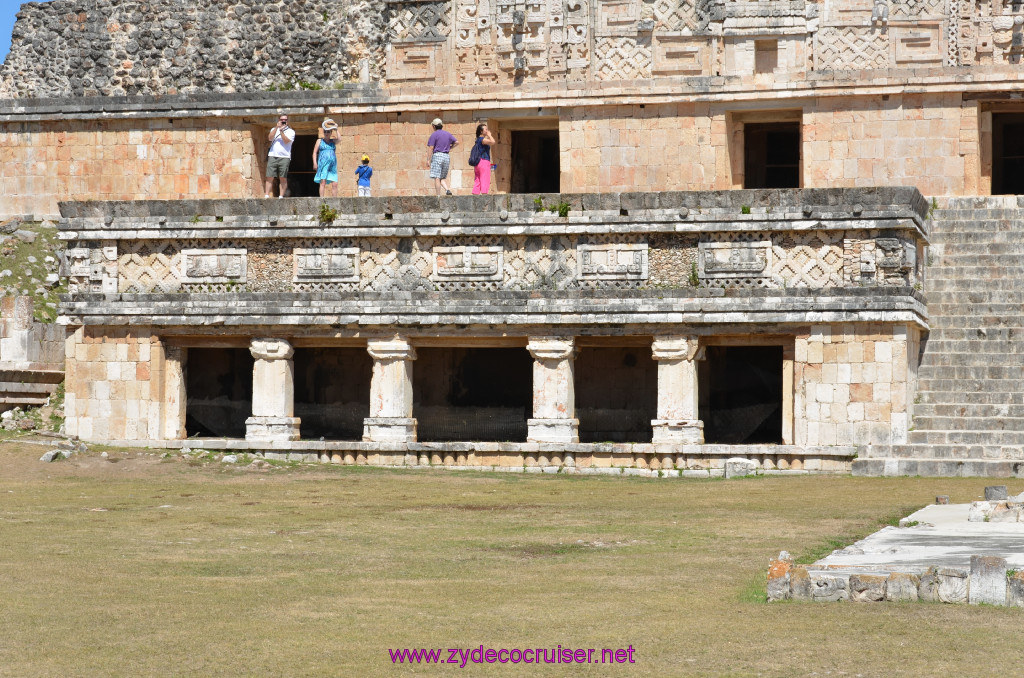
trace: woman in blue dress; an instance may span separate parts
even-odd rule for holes
[[[322,123],[323,137],[317,141],[313,150],[313,167],[316,172],[314,179],[319,185],[319,195],[325,198],[330,191],[335,198],[338,194],[337,183],[337,167],[335,134],[338,126],[332,119],[328,118]],[[330,188],[333,183],[333,190]]]

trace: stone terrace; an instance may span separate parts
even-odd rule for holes
[[[425,198],[62,203],[71,294],[62,302],[62,322],[68,325],[68,431],[85,439],[167,446],[198,445],[368,463],[564,469],[576,472],[719,473],[729,455],[753,457],[761,471],[847,471],[855,442],[903,443],[913,395],[919,334],[927,328],[924,303],[916,289],[924,262],[926,200],[913,188],[880,188]]]

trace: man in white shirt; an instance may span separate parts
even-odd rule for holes
[[[265,199],[273,196],[273,186],[274,178],[279,178],[279,198],[283,198],[287,190],[287,176],[291,155],[291,150],[295,137],[295,132],[288,124],[288,117],[285,113],[279,116],[278,124],[271,129],[268,138],[271,144],[268,156],[267,171],[265,183]]]

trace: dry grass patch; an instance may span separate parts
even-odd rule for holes
[[[665,676],[670,675],[975,675],[1005,671],[1024,659],[1019,633],[1024,610],[934,605],[772,604],[760,603],[766,562],[782,548],[803,555],[832,540],[859,536],[944,494],[965,502],[981,493],[985,480],[818,477],[704,481],[404,471],[328,466],[278,467],[265,472],[216,464],[196,466],[121,450],[116,464],[93,455],[52,464],[36,462],[43,449],[8,443],[1,445],[0,562],[0,674],[16,676],[67,675],[565,675]],[[636,647],[636,665],[584,666],[392,667],[387,649],[407,647],[477,647]]]

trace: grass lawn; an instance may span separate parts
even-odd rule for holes
[[[689,675],[969,676],[1011,672],[1024,663],[1024,610],[932,604],[762,603],[758,592],[770,557],[782,549],[807,556],[834,540],[860,536],[947,493],[957,503],[977,498],[985,479],[867,479],[844,477],[803,477],[733,480],[668,480],[409,471],[309,465],[259,470],[116,450],[105,460],[95,453],[47,465],[37,459],[48,448],[7,441],[0,451],[0,676],[173,675],[233,676],[520,675],[664,676]],[[554,648],[635,648],[635,665],[546,665],[392,666],[388,648]]]

